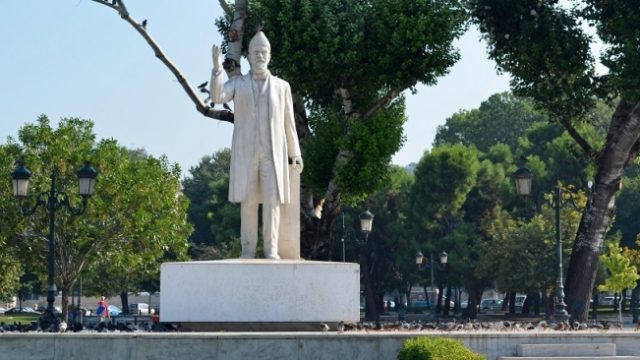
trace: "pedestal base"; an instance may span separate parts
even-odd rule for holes
[[[234,259],[216,261],[166,263],[161,266],[160,321],[164,322],[201,324],[208,323],[226,324],[227,328],[232,323],[245,323],[255,326],[260,324],[317,323],[358,322],[360,317],[360,291],[359,264],[345,263],[291,260]]]

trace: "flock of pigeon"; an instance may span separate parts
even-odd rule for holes
[[[620,322],[600,321],[593,320],[586,323],[563,321],[547,321],[543,320],[530,322],[508,320],[488,322],[446,320],[442,321],[424,322],[420,321],[370,322],[346,323],[340,321],[334,329],[326,323],[321,323],[319,330],[323,332],[334,331],[341,332],[396,331],[400,332],[415,331],[440,331],[444,332],[463,331],[511,331],[515,332],[536,331],[595,331],[622,330],[623,326]],[[99,333],[116,332],[176,332],[180,331],[179,325],[174,324],[147,322],[143,321],[136,324],[129,322],[123,323],[103,322],[93,325],[85,326],[79,323],[69,325],[63,321],[46,329],[42,329],[36,320],[27,325],[17,321],[11,324],[0,322],[0,333],[59,332],[95,332]],[[635,331],[640,330],[640,323],[635,326]]]
[[[621,323],[608,321],[591,321],[583,323],[576,321],[547,321],[543,320],[530,322],[509,320],[488,322],[480,322],[469,320],[459,322],[455,320],[424,322],[420,321],[370,322],[349,323],[339,322],[335,330],[339,332],[352,331],[441,331],[445,332],[460,331],[577,331],[595,331],[622,330],[623,327]],[[333,330],[328,325],[323,323],[320,327],[320,331],[328,331]],[[639,323],[634,330],[637,331],[640,329]]]
[[[46,329],[41,328],[37,320],[27,324],[23,324],[20,322],[15,322],[11,325],[4,322],[0,322],[0,334],[5,333],[26,333],[33,332],[37,333],[46,332],[96,332],[100,333],[120,331],[121,332],[156,332],[179,331],[179,326],[172,324],[156,323],[143,321],[136,324],[129,322],[124,323],[102,322],[92,325],[83,325],[79,323],[68,324],[63,321],[56,325],[52,325]]]

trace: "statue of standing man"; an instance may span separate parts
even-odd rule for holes
[[[271,46],[263,32],[259,31],[250,41],[248,59],[251,66],[251,71],[247,75],[233,77],[223,84],[219,47],[214,45],[212,49],[213,69],[211,84],[211,97],[213,102],[219,104],[234,100],[234,128],[232,142],[229,193],[229,201],[241,203],[241,232],[242,258],[254,258],[256,254],[258,223],[258,206],[262,203],[264,256],[269,259],[279,259],[278,250],[278,238],[280,222],[280,206],[290,202],[289,166],[290,162],[296,171],[302,172],[303,164],[295,124],[290,86],[287,82],[270,74],[268,68]]]

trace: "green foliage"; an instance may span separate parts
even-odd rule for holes
[[[622,236],[621,245],[628,247],[632,247],[636,246],[636,241],[637,237],[640,232],[640,219],[637,213],[637,204],[640,203],[640,176],[635,175],[628,177],[623,177],[622,181],[623,185],[622,189],[616,202],[616,217],[611,231],[620,231]]]
[[[262,22],[273,49],[278,49],[272,60],[273,71],[291,82],[293,90],[323,106],[333,104],[336,86],[342,84],[350,90],[356,109],[366,110],[374,100],[373,96],[383,89],[406,89],[419,83],[434,84],[437,77],[442,76],[460,57],[452,45],[453,41],[463,33],[466,14],[459,1],[404,0],[398,1],[377,0],[364,2],[345,0],[314,1],[310,0],[259,0],[250,10],[252,16]]]
[[[609,69],[609,73],[602,77],[603,87],[626,98],[633,99],[640,99],[640,57],[637,50],[640,45],[640,34],[637,25],[640,21],[640,16],[637,10],[640,4],[637,0],[630,1],[626,0],[584,0],[584,7],[581,13],[590,24],[596,27],[597,33],[601,40],[608,45],[600,59],[603,64]]]
[[[183,180],[183,192],[190,201],[189,212],[189,219],[194,225],[195,230],[190,239],[192,246],[192,253],[199,259],[216,259],[240,255],[235,251],[239,244],[240,215],[239,206],[228,201],[229,175],[231,153],[230,149],[226,148],[219,151],[210,156],[203,157],[197,166],[190,169],[191,176]]]
[[[638,258],[636,252],[626,251],[619,246],[618,242],[612,241],[607,244],[607,252],[600,255],[600,260],[603,266],[607,271],[609,275],[605,280],[605,283],[598,286],[598,290],[603,291],[611,291],[619,293],[628,288],[634,288],[640,276],[636,263]],[[622,323],[622,306],[618,306],[619,321]]]
[[[442,337],[429,337],[425,336],[406,340],[403,344],[403,346],[398,356],[398,360],[479,360],[486,359],[485,355],[479,355],[468,349],[464,345],[461,341],[451,339]]]
[[[305,139],[303,144],[305,151],[305,170],[303,174],[305,182],[309,184],[315,193],[322,194],[331,180],[335,180],[346,196],[344,200],[352,204],[383,186],[388,176],[387,170],[393,154],[399,150],[404,141],[403,126],[406,121],[404,97],[402,97],[388,107],[379,112],[365,122],[350,120],[345,124],[339,113],[318,109],[312,111],[309,121],[313,136]],[[339,149],[350,149],[351,156],[346,157],[343,167],[336,167],[335,162],[338,155]]]
[[[499,69],[512,74],[511,86],[515,94],[531,97],[551,114],[554,120],[571,121],[582,117],[593,105],[594,82],[595,78],[594,60],[590,53],[590,37],[583,32],[580,22],[571,11],[560,5],[558,1],[539,1],[535,0],[517,1],[487,0],[470,0],[468,4],[474,22],[479,25],[481,32],[489,44],[489,56],[496,61]]]
[[[540,111],[535,109],[530,100],[518,98],[508,93],[499,93],[491,96],[485,101],[483,101],[478,109],[462,110],[448,118],[445,124],[438,127],[434,142],[434,147],[447,143],[460,143],[468,146],[473,145],[480,151],[488,152],[491,147],[500,143],[508,145],[511,151],[515,152],[518,142],[518,138],[525,134],[525,130],[534,123],[546,120],[546,115]]]
[[[20,146],[26,162],[32,173],[30,198],[34,198],[39,190],[44,191],[50,188],[50,173],[57,170],[57,191],[66,194],[74,205],[80,205],[81,199],[73,190],[77,185],[76,170],[87,160],[99,171],[94,194],[89,201],[86,212],[80,216],[73,216],[64,206],[56,211],[56,283],[63,293],[63,303],[82,271],[89,287],[92,274],[96,290],[107,294],[126,290],[141,281],[158,274],[160,263],[166,258],[181,259],[185,256],[191,227],[186,220],[187,200],[178,194],[180,172],[178,166],[169,164],[166,158],[155,159],[141,151],[129,151],[110,139],[96,142],[91,121],[74,118],[61,119],[57,129],[53,129],[44,115],[34,124],[27,124],[19,132]],[[18,226],[14,233],[16,248],[23,262],[44,278],[47,250],[49,215],[41,206],[32,217],[16,217]],[[3,212],[11,214],[19,212],[15,200],[4,204]],[[11,143],[1,147],[6,152],[17,146]],[[3,158],[3,162],[14,161],[18,156],[13,152],[12,159]]]
[[[599,291],[608,291],[621,292],[623,289],[635,287],[636,283],[640,276],[636,267],[629,256],[626,256],[619,244],[615,242],[609,242],[607,248],[607,253],[601,254],[600,259],[603,265],[609,273],[609,277],[605,280],[605,284],[598,286]]]
[[[476,148],[469,148],[458,144],[456,145],[446,145],[435,148],[430,152],[425,153],[416,167],[415,172],[416,179],[411,191],[411,213],[417,218],[419,229],[427,232],[431,235],[446,233],[452,219],[458,217],[469,192],[475,184],[479,165]]]

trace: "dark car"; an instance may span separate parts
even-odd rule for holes
[[[24,314],[33,315],[37,315],[42,314],[30,307],[15,307],[9,309],[5,311],[4,315],[15,315]]]

